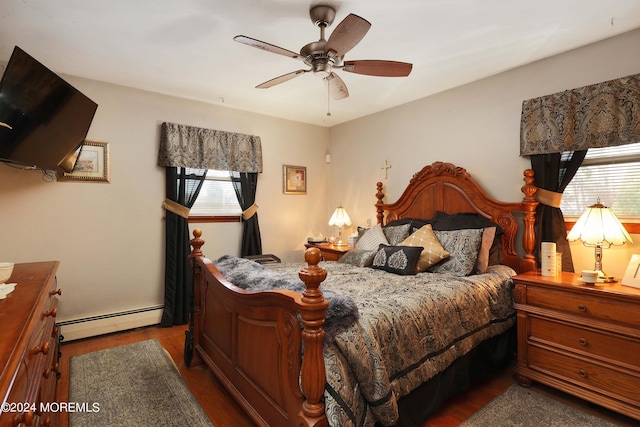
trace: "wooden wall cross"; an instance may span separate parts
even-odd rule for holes
[[[386,159],[385,162],[381,169],[384,169],[385,177],[386,180],[388,177],[388,169],[392,167],[392,165],[388,164],[388,163]]]

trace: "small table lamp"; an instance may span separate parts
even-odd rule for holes
[[[594,270],[598,271],[599,278],[603,278],[607,281],[615,281],[613,277],[605,274],[602,269],[602,248],[608,248],[613,245],[624,245],[626,242],[633,243],[632,239],[629,234],[612,211],[607,207],[600,203],[599,197],[597,203],[587,208],[573,227],[567,236],[567,240],[572,241],[581,240],[586,247],[595,247],[595,266]]]
[[[334,246],[345,246],[348,245],[341,240],[342,230],[344,226],[351,226],[352,224],[350,218],[348,214],[342,205],[339,205],[335,210],[329,221],[328,225],[338,227],[339,233],[338,241]]]

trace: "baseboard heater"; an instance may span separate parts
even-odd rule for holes
[[[160,323],[162,315],[163,306],[155,306],[114,313],[107,314],[65,321],[57,323],[65,342],[121,331],[158,324]]]

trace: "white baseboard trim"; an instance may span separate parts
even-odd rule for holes
[[[59,322],[58,326],[65,342],[116,332],[147,326],[159,324],[161,320],[163,308],[162,306],[145,308],[123,312],[89,317],[73,320]]]

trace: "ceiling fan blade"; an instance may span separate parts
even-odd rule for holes
[[[267,81],[255,87],[258,88],[265,89],[283,83],[301,75],[311,70],[305,70],[301,69],[290,73],[285,74]]]
[[[342,21],[341,21],[332,33],[327,42],[325,47],[325,51],[329,56],[340,57],[357,45],[367,33],[371,25],[368,21],[354,14],[350,14]],[[330,55],[330,51],[336,52]]]
[[[345,83],[337,74],[332,72],[330,75],[325,78],[327,81],[329,86],[329,90],[330,94],[333,99],[338,100],[348,97],[349,93]]]
[[[367,75],[385,77],[404,77],[409,75],[412,69],[412,64],[403,62],[380,60],[356,60],[352,61],[344,61],[342,69],[343,71]]]
[[[238,35],[233,38],[233,40],[243,44],[263,50],[269,52],[289,57],[296,59],[304,60],[304,58],[299,54],[289,50],[249,37],[242,35]]]

